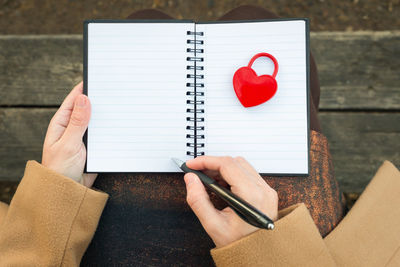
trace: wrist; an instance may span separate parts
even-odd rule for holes
[[[63,164],[58,164],[50,163],[43,159],[41,164],[45,167],[63,176],[75,181],[76,182],[83,184],[82,181],[82,175],[79,176],[78,174],[72,172],[67,168],[61,165]]]

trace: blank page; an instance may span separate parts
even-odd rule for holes
[[[92,105],[92,114],[88,129],[87,142],[87,172],[178,172],[179,170],[171,160],[171,157],[186,159],[186,78],[187,71],[186,66],[187,31],[193,31],[194,23],[97,23],[88,23],[88,32],[87,93]]]
[[[306,22],[302,20],[285,21],[238,23],[204,24],[197,25],[197,31],[204,31],[205,99],[205,154],[212,155],[220,155],[243,156],[253,165],[258,172],[272,174],[308,174],[308,126],[307,103],[307,52],[306,45],[307,35]],[[244,108],[237,98],[232,85],[232,79],[236,69],[246,65],[255,54],[265,52],[272,54],[277,60],[279,64],[279,70],[277,76],[278,90],[274,97],[268,101],[256,107]],[[263,57],[256,60],[252,67],[259,75],[273,73],[273,64],[270,59]]]

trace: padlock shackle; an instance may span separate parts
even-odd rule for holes
[[[279,66],[278,67],[278,63],[274,56],[268,53],[262,52],[257,54],[252,57],[248,65],[249,69],[257,58],[262,57],[267,57],[269,58],[273,61],[274,65],[274,71],[272,75],[273,78],[275,78],[277,74]]]

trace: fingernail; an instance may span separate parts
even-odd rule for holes
[[[76,105],[80,107],[84,107],[86,104],[86,96],[83,95],[79,95],[76,101]]]

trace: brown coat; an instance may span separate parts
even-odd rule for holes
[[[352,209],[333,231],[323,239],[304,204],[298,204],[281,211],[274,231],[260,230],[225,247],[210,251],[217,266],[400,266],[400,173],[391,163],[386,160]],[[10,205],[0,204],[0,266],[74,266],[78,265],[93,236],[108,196],[104,193],[89,189],[44,167],[35,161],[28,161],[25,174]]]

